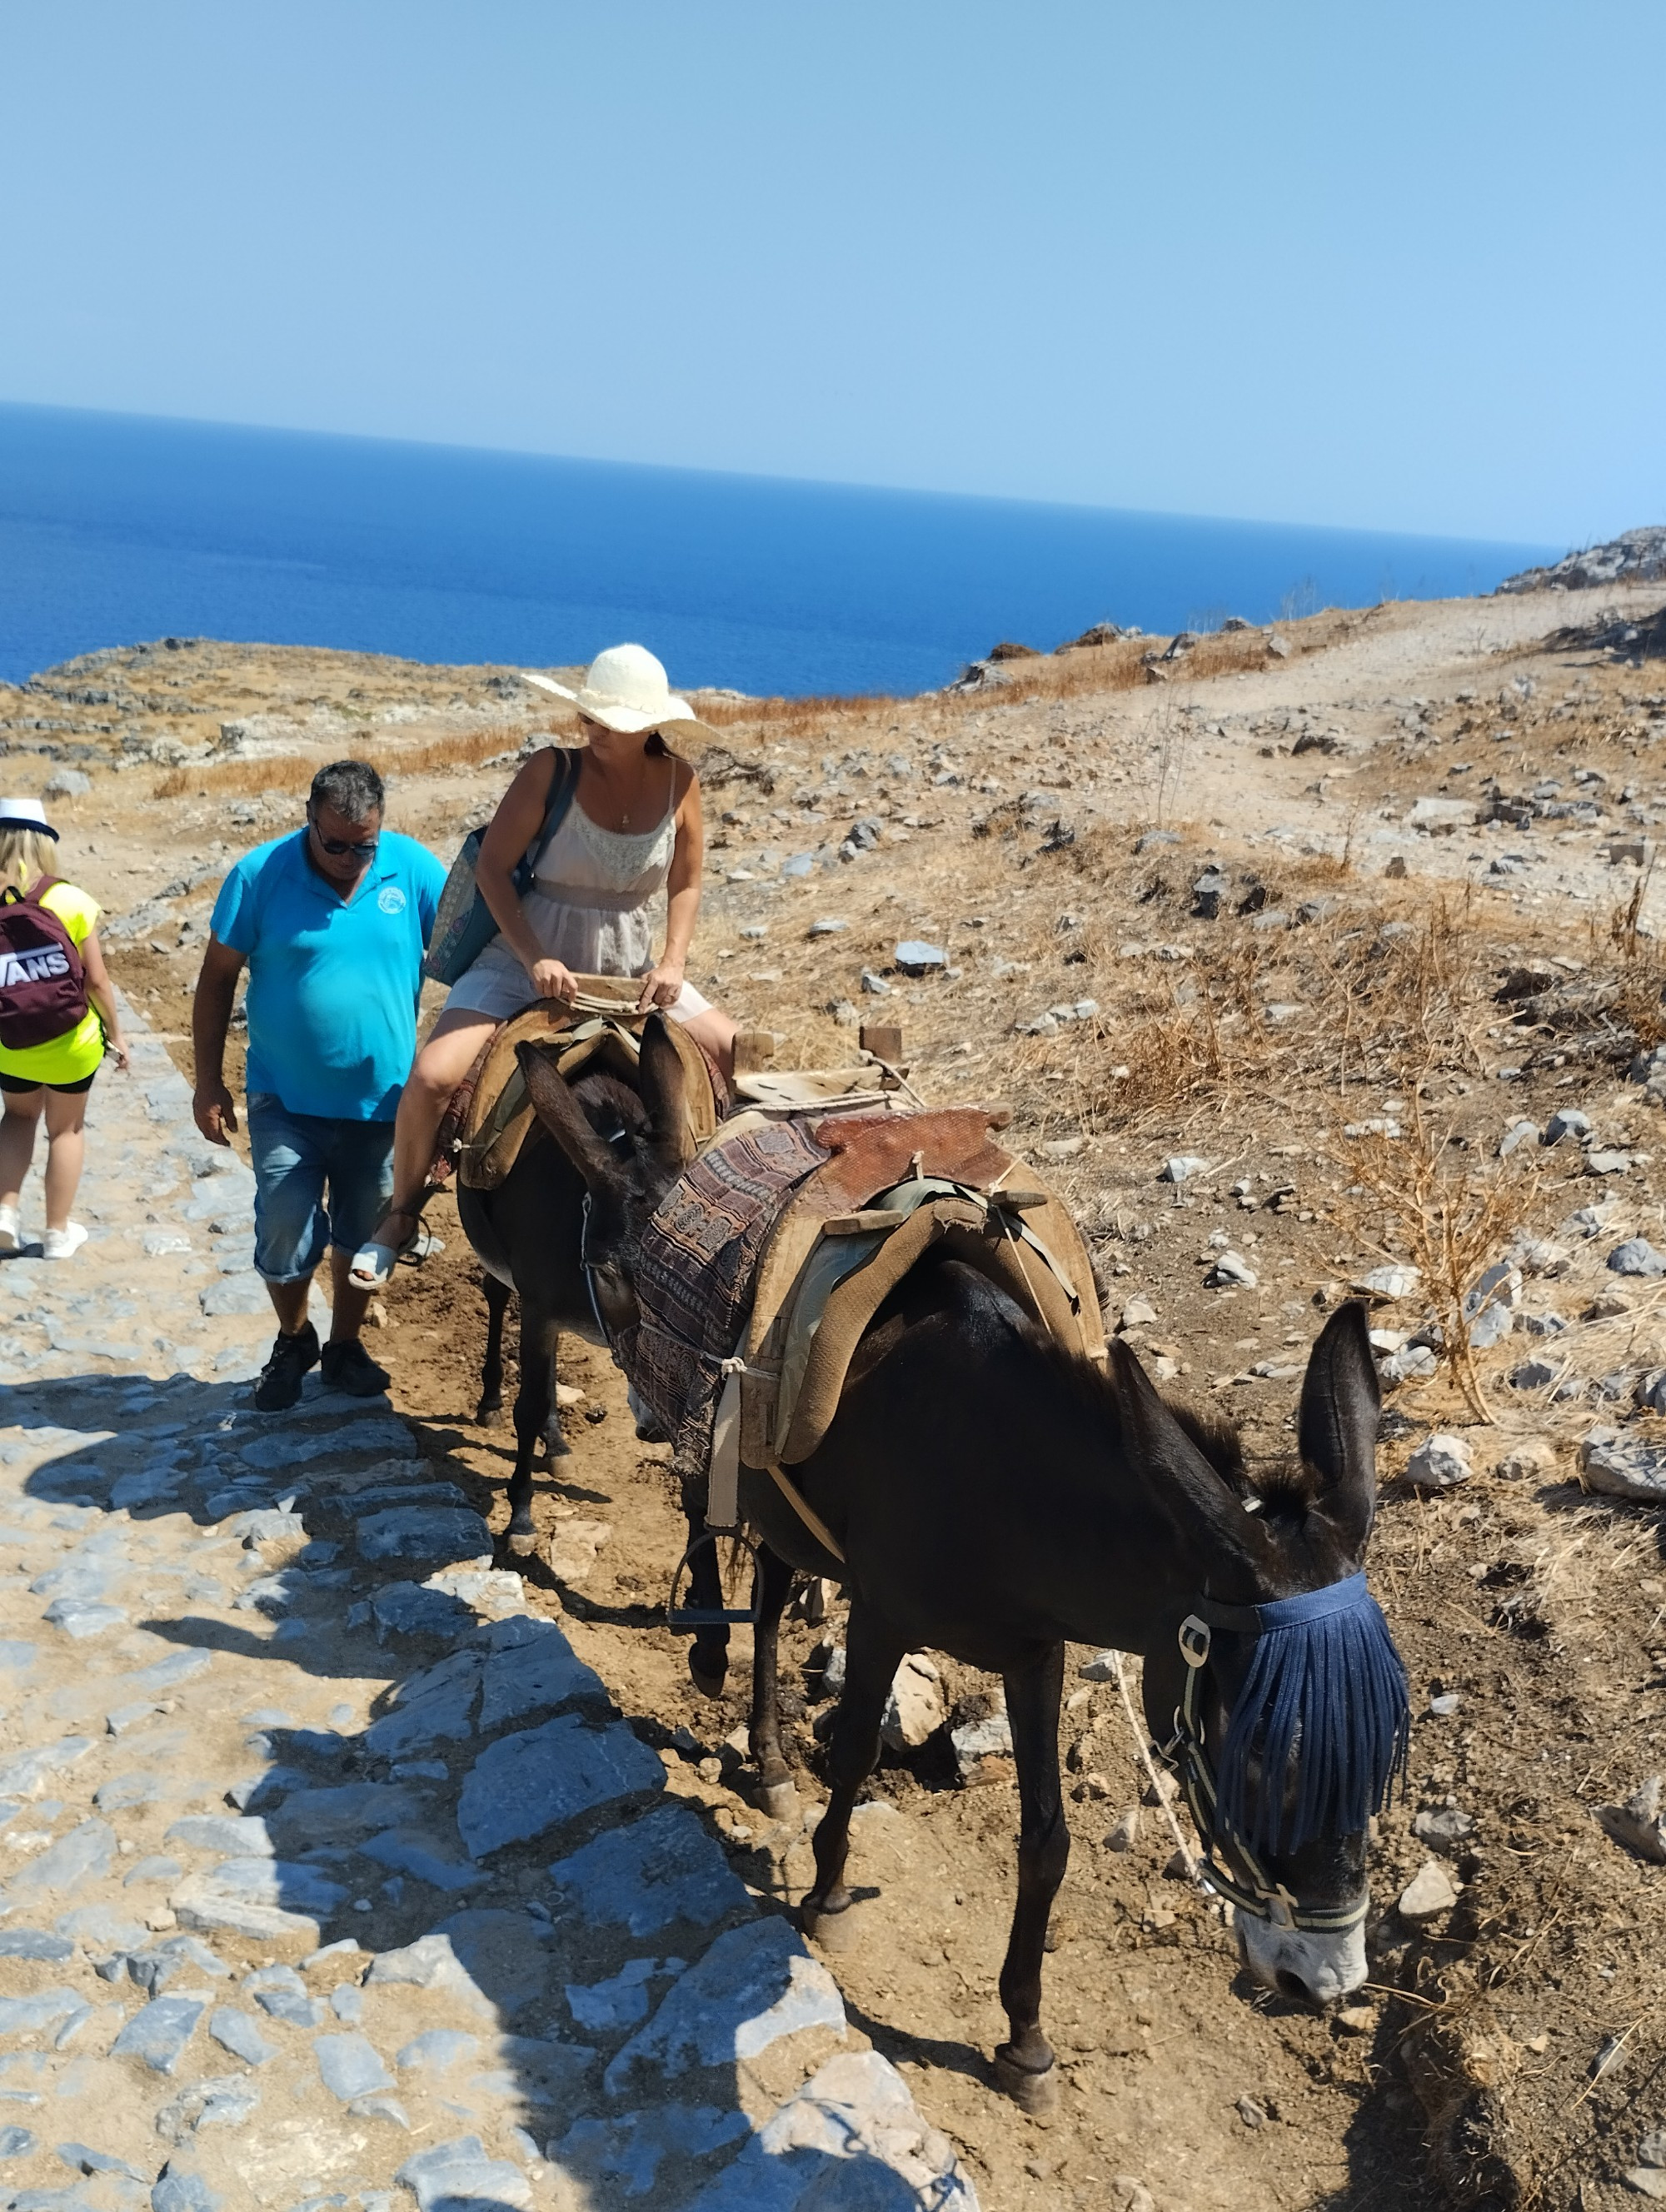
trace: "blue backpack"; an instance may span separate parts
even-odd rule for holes
[[[452,866],[440,900],[423,972],[427,978],[448,986],[455,983],[501,932],[476,882],[476,870],[483,830],[470,832]],[[538,835],[514,871],[513,882],[518,895],[530,889],[538,861],[565,817],[577,789],[580,752],[557,747],[544,817]]]

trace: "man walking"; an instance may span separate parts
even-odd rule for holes
[[[195,1121],[205,1137],[223,1146],[236,1126],[234,1104],[224,1080],[224,1049],[240,970],[248,963],[246,1093],[251,1151],[257,1184],[255,1266],[266,1282],[280,1330],[253,1395],[258,1410],[277,1412],[296,1403],[307,1370],[320,1363],[325,1384],[363,1397],[379,1394],[390,1380],[359,1341],[370,1294],[349,1282],[350,1261],[379,1223],[391,1199],[394,1113],[414,1055],[422,957],[432,929],[446,871],[420,842],[383,829],[384,785],[368,763],[343,760],[319,769],[312,783],[303,828],[253,849],[231,868],[218,895],[194,1002]],[[307,1313],[308,1288],[327,1249],[332,1263],[333,1315],[330,1341],[321,1348]]]

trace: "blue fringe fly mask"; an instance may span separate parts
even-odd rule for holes
[[[1229,1714],[1216,1784],[1218,1824],[1256,1851],[1292,1852],[1316,1837],[1359,1833],[1408,1772],[1410,1720],[1407,1673],[1363,1571],[1315,1591],[1245,1607],[1201,1601],[1196,1615],[1213,1630],[1254,1638],[1247,1673]],[[1260,1779],[1250,1818],[1251,1761],[1259,1759]],[[1286,1786],[1293,1753],[1298,1759],[1293,1793]]]

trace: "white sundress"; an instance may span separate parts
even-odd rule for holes
[[[593,821],[575,795],[557,830],[537,863],[532,885],[522,898],[522,910],[544,956],[560,961],[576,975],[644,975],[653,966],[654,906],[667,879],[676,844],[675,767],[667,811],[655,827],[643,833],[614,832]],[[520,959],[501,937],[487,946],[448,994],[445,1011],[468,1010],[501,1022],[535,1003],[538,996]],[[709,1009],[709,1001],[686,982],[668,1012],[684,1024]]]

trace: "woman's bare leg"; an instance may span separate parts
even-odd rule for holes
[[[3,1093],[3,1121],[0,1122],[0,1206],[15,1207],[32,1160],[36,1131],[46,1094],[42,1088],[31,1091]]]
[[[439,1127],[450,1097],[498,1024],[493,1017],[465,1008],[442,1013],[417,1055],[400,1097],[395,1124],[392,1203],[377,1233],[377,1242],[394,1241],[382,1236],[395,1214],[408,1212],[416,1206],[427,1180]]]
[[[84,1156],[84,1123],[88,1094],[47,1091],[45,1115],[49,1149],[44,1180],[47,1229],[60,1230],[67,1226],[73,1199],[82,1175]]]
[[[733,1020],[719,1008],[712,1006],[683,1024],[686,1030],[717,1062],[727,1081],[732,1080],[733,1073],[733,1051],[737,1026]]]

